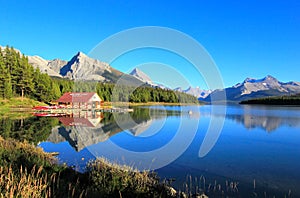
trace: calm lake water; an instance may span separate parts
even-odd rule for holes
[[[81,118],[40,118],[36,117],[19,120],[2,119],[1,135],[5,137],[10,136],[35,142],[47,152],[59,152],[58,158],[61,163],[66,163],[80,171],[84,171],[87,162],[98,157],[106,157],[112,161],[130,165],[142,169],[155,169],[161,178],[174,178],[172,185],[178,189],[194,191],[204,188],[208,191],[224,191],[233,190],[237,197],[255,197],[256,193],[258,197],[285,197],[300,197],[300,107],[248,106],[236,106],[226,106],[226,114],[221,111],[211,112],[212,106],[187,106],[183,107],[173,106],[156,106],[137,108],[131,113],[80,115]],[[200,148],[204,143],[204,137],[209,134],[208,130],[211,120],[217,120],[220,124],[224,120],[222,131],[209,137],[216,140],[211,150],[204,156],[199,155]],[[14,132],[11,136],[6,131],[8,127]],[[34,133],[35,129],[40,133]]]

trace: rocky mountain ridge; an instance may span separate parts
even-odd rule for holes
[[[239,102],[239,101],[263,97],[274,96],[291,95],[300,93],[300,82],[292,82],[294,81],[284,83],[279,81],[274,77],[269,75],[261,79],[247,78],[241,83],[239,83],[231,87],[214,91],[210,93],[207,97],[202,99],[203,101],[210,102],[212,97],[217,100],[221,100],[221,96],[225,91],[227,101],[235,102]]]
[[[209,90],[204,90],[199,88],[201,87],[192,87],[190,86],[186,89],[185,90],[180,87],[174,89],[174,91],[177,91],[189,94],[201,99],[201,98],[205,98],[213,91]]]
[[[151,78],[139,69],[138,68],[134,68],[129,74],[136,77],[137,78],[144,82],[149,83],[147,84],[152,84],[152,82]]]

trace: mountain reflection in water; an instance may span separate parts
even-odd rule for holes
[[[227,118],[235,121],[244,125],[245,128],[249,129],[260,128],[266,131],[267,132],[271,132],[276,131],[279,127],[284,126],[296,127],[300,127],[300,118],[288,117],[277,117],[263,116],[243,115],[227,115]]]
[[[254,106],[245,105],[241,106],[228,106],[227,113],[225,119],[232,120],[238,123],[243,125],[247,129],[249,130],[253,129],[258,128],[262,129],[267,132],[271,132],[275,131],[280,127],[286,126],[293,127],[300,127],[300,107],[278,107],[270,106],[271,107],[265,106]],[[208,111],[201,111],[201,117],[211,117],[213,116],[218,117],[225,116],[219,114],[212,114]],[[279,110],[283,108],[286,108],[290,110],[283,112]]]
[[[46,141],[48,142],[57,143],[67,141],[76,151],[80,151],[86,147],[100,142],[104,142],[112,136],[123,131],[128,130],[132,135],[137,136],[141,135],[152,123],[152,119],[158,119],[170,115],[180,115],[180,111],[168,111],[168,112],[157,109],[141,108],[137,108],[131,113],[96,113],[92,115],[83,114],[79,115],[72,115],[76,117],[59,117],[57,118],[62,125],[60,125],[53,127],[49,136]]]

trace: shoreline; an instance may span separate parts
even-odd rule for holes
[[[18,97],[14,97],[10,99],[0,99],[0,110],[6,108],[12,109],[17,108],[31,108],[35,106],[47,106],[46,102],[41,102],[36,100],[24,97],[25,98]],[[102,106],[104,107],[115,106],[156,106],[160,105],[173,106],[198,106],[205,105],[205,103],[200,103],[202,102],[196,103],[182,103],[176,102],[178,103],[164,102],[143,102],[139,103],[131,102],[113,102],[105,101]]]
[[[204,104],[198,103],[200,104],[192,103],[176,103],[158,102],[154,102],[140,103],[122,102],[104,102],[103,107],[110,106],[124,107],[124,106],[128,107],[143,106],[201,106],[206,104]]]

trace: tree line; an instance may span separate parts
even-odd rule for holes
[[[4,99],[9,99],[12,97],[26,97],[45,102],[50,102],[59,98],[63,93],[70,92],[97,92],[100,97],[105,101],[119,101],[140,103],[141,102],[159,102],[182,103],[198,103],[198,99],[196,97],[183,93],[171,90],[151,87],[147,85],[136,88],[128,85],[116,85],[112,83],[88,82],[79,82],[61,78],[51,77],[47,74],[41,72],[39,68],[35,68],[28,63],[28,59],[25,55],[21,54],[12,47],[6,46],[7,47],[0,51],[0,97]]]
[[[112,83],[98,83],[96,89],[99,96],[106,101],[116,101],[129,102],[138,103],[157,102],[180,103],[197,103],[199,102],[197,98],[191,95],[176,91],[174,91],[169,89],[155,88],[148,85],[141,86],[136,88],[131,86],[125,85],[116,85]]]
[[[284,95],[286,96],[269,97],[254,99],[243,101],[240,102],[240,104],[255,104],[272,105],[300,105],[300,94],[295,94],[297,95],[289,95],[291,96]]]
[[[199,103],[197,97],[184,93],[168,89],[164,89],[156,87],[152,87],[147,84],[145,84],[139,87],[135,87],[131,85],[121,84],[116,84],[108,82],[95,82],[79,81],[75,81],[74,88],[73,90],[77,92],[96,92],[104,101],[123,102],[143,103],[152,102],[156,102],[179,103]]]

